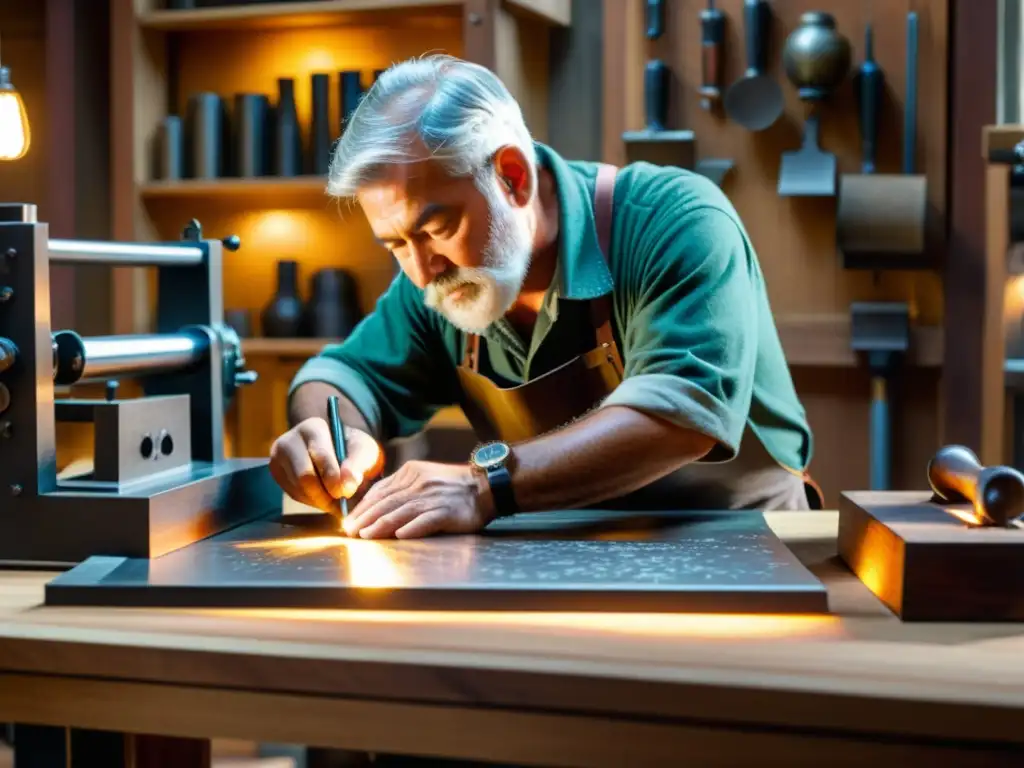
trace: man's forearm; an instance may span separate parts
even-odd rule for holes
[[[695,431],[678,426],[628,407],[612,406],[597,411],[566,428],[514,446],[513,486],[518,506],[525,512],[585,507],[633,492],[706,455],[714,445],[713,439]]]
[[[339,397],[339,413],[343,422],[346,426],[359,429],[373,436],[373,432],[360,412],[348,398],[336,388],[323,382],[313,381],[301,385],[293,393],[290,399],[288,416],[290,426],[294,426],[304,420],[314,417],[327,418],[327,402],[330,396]]]

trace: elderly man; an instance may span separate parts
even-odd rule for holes
[[[335,151],[327,186],[331,196],[358,202],[377,240],[397,259],[402,271],[352,335],[308,361],[295,377],[289,396],[290,429],[272,446],[271,470],[284,491],[298,501],[332,511],[343,497],[358,501],[342,525],[349,536],[406,538],[479,531],[496,517],[537,511],[589,507],[700,509],[798,509],[821,505],[807,472],[813,440],[781,348],[755,251],[732,205],[713,183],[685,170],[639,163],[620,168],[568,160],[531,137],[516,101],[490,70],[450,57],[429,57],[400,63],[381,75],[352,116]],[[481,443],[462,464],[410,461],[383,479],[381,442],[419,432],[440,408],[460,404]],[[339,467],[325,417],[330,395],[339,396],[348,438],[348,458]]]

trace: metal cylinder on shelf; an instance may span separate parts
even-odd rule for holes
[[[49,239],[48,246],[51,264],[87,264],[126,267],[169,266],[194,266],[202,263],[204,258],[203,249],[194,245],[173,245],[122,243],[105,241],[92,241]]]
[[[59,386],[111,379],[165,373],[183,369],[200,362],[209,354],[209,339],[201,333],[147,334],[83,338],[73,331],[64,330],[53,335],[58,351],[54,379]]]

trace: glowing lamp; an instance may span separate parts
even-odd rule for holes
[[[9,68],[0,66],[0,161],[16,161],[26,154],[30,145],[30,128],[23,100],[11,82]]]

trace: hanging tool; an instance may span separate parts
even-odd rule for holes
[[[650,40],[655,40],[661,37],[664,32],[664,5],[662,0],[647,0],[646,7],[646,37]]]
[[[709,110],[720,101],[723,60],[723,47],[725,31],[725,14],[715,7],[715,0],[708,0],[708,7],[700,13],[702,36],[702,78],[700,90],[702,109]]]
[[[838,84],[845,78],[850,66],[850,47],[848,42],[836,29],[834,17],[825,12],[810,12],[802,15],[800,26],[788,37],[784,52],[784,59],[787,76],[798,91],[800,100],[809,105],[809,114],[806,121],[802,146],[797,150],[783,154],[778,186],[779,196],[832,196],[836,194],[837,164],[836,155],[822,151],[819,144],[820,110]]]
[[[859,124],[861,136],[862,154],[861,169],[863,174],[875,174],[880,111],[885,85],[885,76],[883,71],[874,59],[873,50],[873,31],[870,23],[865,30],[865,59],[859,69],[854,81],[858,107]]]
[[[644,161],[660,165],[673,165],[689,169],[694,165],[694,136],[693,131],[668,130],[666,126],[668,118],[668,96],[671,78],[670,70],[662,60],[654,59],[647,62],[644,77],[644,95],[645,127],[642,131],[630,131],[623,134],[628,163]]]
[[[844,174],[840,180],[837,216],[837,245],[846,268],[918,268],[926,266],[924,257],[927,214],[927,181],[925,176],[915,174],[918,34],[917,15],[912,12],[908,15],[906,51],[906,93],[904,110],[902,174],[878,174],[876,166],[877,139],[882,98],[884,91],[884,74],[874,61],[872,31],[869,25],[866,34],[865,60],[855,80],[857,92],[862,142],[862,174]]]
[[[771,10],[766,0],[744,0],[744,20],[748,66],[745,74],[730,86],[724,97],[724,106],[729,118],[754,132],[765,130],[777,121],[784,109],[784,98],[779,84],[765,72],[767,65],[767,42],[771,20]]]
[[[900,302],[856,302],[851,305],[851,348],[857,353],[864,355],[871,377],[870,442],[870,490],[889,490],[891,486],[891,416],[889,406],[889,394],[897,373],[910,345],[910,316],[908,304]]]

